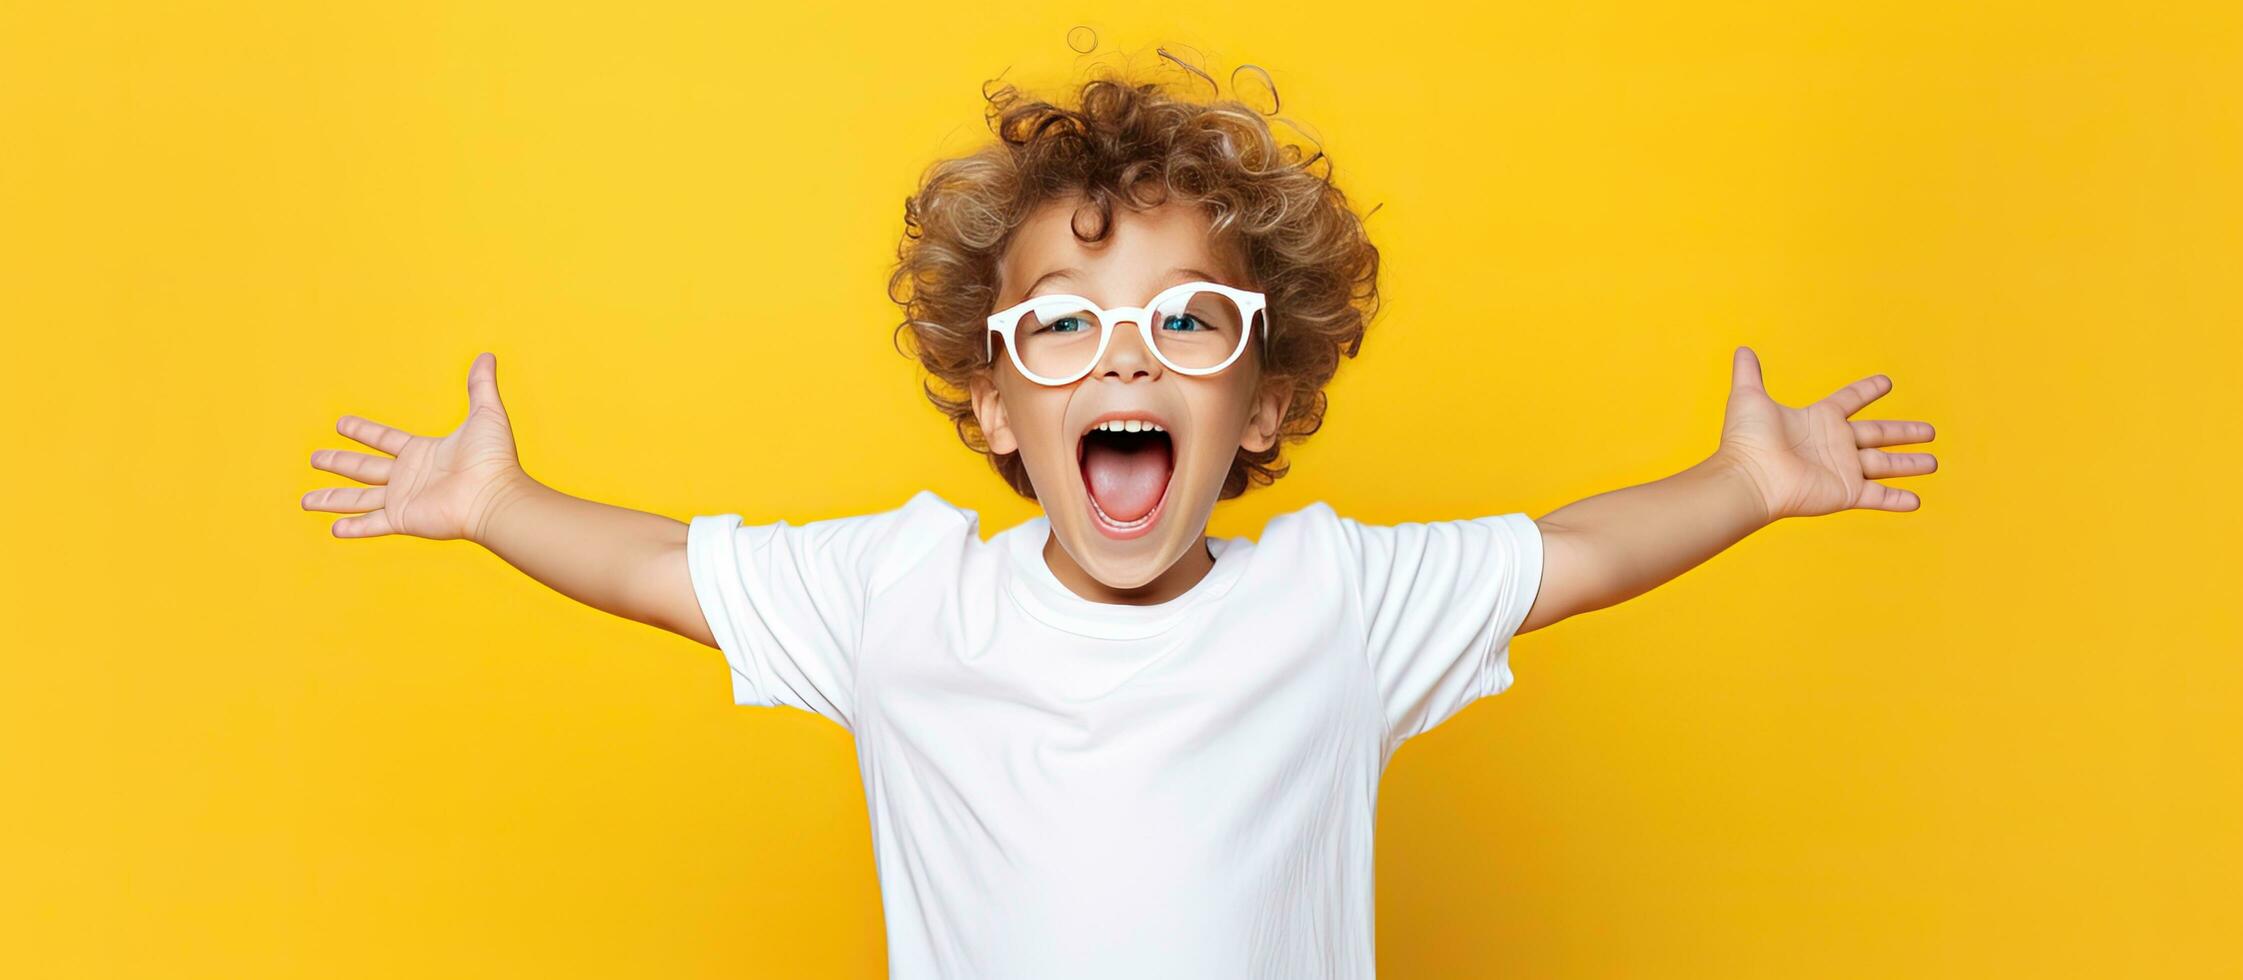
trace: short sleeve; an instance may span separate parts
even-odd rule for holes
[[[866,611],[874,597],[901,579],[946,539],[973,532],[975,516],[924,490],[900,508],[880,513],[792,524],[746,525],[738,514],[696,516],[689,523],[687,554],[689,573],[697,601],[728,664],[734,703],[752,706],[788,706],[820,714],[854,732],[856,667]]]
[[[1542,540],[1539,526],[1523,512],[1474,519],[1379,526],[1338,518],[1364,621],[1367,648],[1389,727],[1390,749],[1437,726],[1479,698],[1500,693],[1512,684],[1508,646],[1536,599],[1542,572]]]

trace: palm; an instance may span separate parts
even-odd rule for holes
[[[1915,510],[1921,503],[1914,492],[1873,482],[1881,478],[1926,474],[1936,470],[1936,460],[1929,452],[1887,453],[1876,447],[1928,442],[1934,437],[1931,424],[1919,421],[1848,419],[1892,388],[1890,379],[1881,374],[1859,380],[1808,406],[1796,408],[1776,403],[1763,388],[1758,357],[1747,347],[1739,347],[1736,354],[1719,453],[1743,465],[1761,491],[1769,518],[1821,515],[1852,508],[1900,511]]]
[[[304,509],[359,514],[336,521],[332,532],[339,537],[362,537],[396,533],[441,540],[470,536],[480,509],[494,492],[521,472],[509,421],[495,385],[495,359],[488,353],[479,355],[469,371],[470,412],[452,433],[441,437],[417,436],[355,416],[344,416],[337,425],[338,432],[389,456],[337,450],[321,450],[311,457],[314,467],[349,477],[372,486],[324,488],[304,495]]]

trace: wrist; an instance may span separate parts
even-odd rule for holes
[[[493,540],[504,514],[519,507],[525,501],[550,490],[518,467],[490,480],[477,494],[467,516],[464,537],[487,549],[493,549]]]
[[[1747,460],[1724,449],[1718,451],[1699,464],[1712,480],[1725,486],[1738,502],[1738,510],[1751,524],[1750,530],[1770,525],[1783,516],[1768,493],[1766,481],[1757,468]]]

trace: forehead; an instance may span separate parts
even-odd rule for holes
[[[1117,203],[1108,235],[1100,242],[1085,242],[1076,237],[1070,224],[1082,199],[1070,197],[1044,202],[1017,228],[999,263],[999,288],[1002,301],[1021,298],[1037,280],[1054,271],[1073,269],[1079,273],[1057,278],[1051,286],[1099,299],[1097,292],[1116,292],[1135,302],[1145,299],[1135,293],[1167,286],[1169,270],[1180,267],[1203,269],[1226,284],[1241,285],[1237,265],[1212,237],[1210,216],[1199,207],[1171,202],[1140,212]],[[1082,222],[1096,222],[1096,213],[1085,210]]]

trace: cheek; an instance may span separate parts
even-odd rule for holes
[[[1224,389],[1207,391],[1204,398],[1194,398],[1193,418],[1200,431],[1190,452],[1202,476],[1219,477],[1227,473],[1245,438],[1252,411],[1249,393]]]
[[[1009,403],[1008,422],[1021,453],[1033,464],[1039,466],[1062,462],[1072,466],[1073,442],[1062,439],[1061,430],[1067,404],[1065,398],[1054,398],[1044,392],[1030,392]]]

